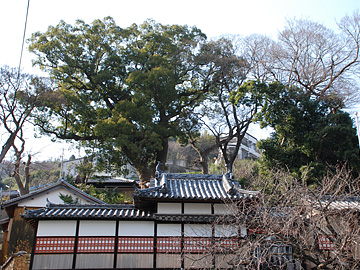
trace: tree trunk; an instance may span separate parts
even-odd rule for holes
[[[208,174],[208,155],[205,155],[199,154],[200,158],[200,162],[202,169],[202,174]]]
[[[166,138],[162,140],[162,150],[159,150],[157,153],[157,158],[156,162],[160,161],[163,165],[161,167],[162,170],[165,170],[164,166],[165,166],[167,160],[168,148],[168,138]],[[154,170],[152,175],[150,176],[154,177],[155,170]]]
[[[234,162],[236,159],[238,155],[239,150],[241,146],[242,141],[248,129],[249,125],[251,122],[249,121],[245,126],[240,129],[237,129],[235,136],[234,136],[237,140],[234,151],[230,152],[231,151],[227,151],[228,145],[228,143],[227,143],[222,146],[225,146],[221,148],[224,159],[226,164],[232,169]]]
[[[140,182],[140,187],[141,189],[145,189],[146,187],[146,182],[147,184],[150,180],[152,176],[152,172],[149,169],[142,166],[142,168],[138,168],[138,166],[134,166],[138,174]]]
[[[5,157],[7,153],[14,143],[15,137],[16,139],[17,132],[15,132],[11,133],[11,134],[6,142],[2,147],[0,155],[0,163],[2,162]]]
[[[16,157],[16,161],[14,165],[15,166],[14,171],[12,176],[13,176],[18,186],[20,193],[21,197],[22,196],[29,193],[29,187],[30,177],[29,168],[31,161],[31,155],[28,155],[28,159],[25,165],[24,172],[25,172],[24,179],[24,183],[22,182],[20,173],[21,159],[21,154],[17,153]]]
[[[31,156],[29,153],[28,158],[28,159],[25,165],[24,171],[25,173],[24,178],[25,176],[24,182],[25,180],[25,191],[27,195],[29,193],[30,179],[30,168],[31,160]]]

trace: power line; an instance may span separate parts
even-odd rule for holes
[[[23,35],[23,37],[21,51],[19,63],[18,70],[18,82],[19,84],[20,73],[22,58],[24,45],[25,43],[25,39],[27,24],[29,9],[30,0],[28,0],[27,7],[25,23]]]

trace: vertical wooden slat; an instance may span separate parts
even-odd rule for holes
[[[74,251],[73,256],[72,269],[76,269],[76,259],[78,244],[79,230],[80,224],[80,220],[77,220],[76,224],[75,237]]]
[[[34,260],[35,250],[36,242],[36,238],[38,227],[38,222],[39,222],[37,219],[34,231],[34,235],[33,240],[34,238],[32,249],[30,262],[29,266],[29,270],[32,270]]]
[[[119,238],[118,240],[119,236],[118,238],[119,232],[118,233],[119,229],[119,220],[116,220],[115,233],[115,240],[114,253],[114,257],[113,268],[116,269],[117,269],[117,262],[118,248],[118,244]]]
[[[154,242],[153,259],[153,268],[156,269],[157,265],[157,221],[155,221],[154,224]]]

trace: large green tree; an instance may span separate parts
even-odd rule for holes
[[[57,26],[48,28],[47,32],[33,34],[29,48],[38,56],[35,63],[48,72],[55,84],[53,90],[48,92],[46,101],[39,108],[39,116],[36,120],[43,132],[52,134],[61,139],[70,139],[79,141],[90,148],[98,150],[98,156],[103,157],[110,165],[119,166],[127,162],[135,167],[142,183],[148,181],[153,174],[156,161],[165,162],[169,136],[179,136],[183,133],[180,123],[209,89],[210,81],[198,59],[199,47],[207,38],[198,28],[175,25],[162,25],[150,20],[140,25],[133,25],[124,29],[117,26],[111,17],[103,20],[97,20],[90,24],[78,20],[73,26],[62,21]]]
[[[262,108],[262,112],[259,117],[263,126],[268,126],[274,129],[274,132],[269,139],[264,140],[259,143],[259,148],[263,150],[263,161],[266,166],[271,168],[277,166],[288,169],[296,174],[300,176],[305,168],[311,168],[309,181],[313,181],[322,176],[326,170],[339,164],[346,164],[351,167],[354,171],[358,171],[360,167],[360,162],[356,132],[349,114],[340,110],[335,110],[331,101],[312,98],[299,89],[294,87],[287,87],[279,83],[273,83],[269,85],[270,90],[267,95],[267,100]]]

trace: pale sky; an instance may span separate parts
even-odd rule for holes
[[[44,32],[49,25],[57,25],[61,19],[72,25],[76,19],[82,19],[87,23],[109,16],[114,18],[118,26],[126,28],[133,23],[141,24],[146,18],[151,18],[162,24],[175,24],[197,26],[210,38],[228,34],[246,36],[254,33],[267,35],[275,39],[278,32],[283,29],[286,19],[297,18],[303,18],[318,22],[329,28],[337,29],[336,22],[346,15],[351,15],[356,10],[360,10],[360,0],[224,0],[220,1],[208,0],[184,0],[180,1],[162,0],[135,0],[131,1],[111,0],[64,0],[60,1],[50,0],[30,0],[30,4],[26,34],[26,40],[36,31]],[[18,67],[19,63],[28,0],[0,0],[0,66],[7,65],[13,67]],[[46,159],[52,157],[61,156],[64,146],[59,144],[55,145],[46,139],[31,144],[31,152],[42,152],[38,155],[38,159]],[[25,72],[32,73],[38,73],[37,69],[31,67],[32,56],[27,50],[27,44],[23,51],[22,67]],[[76,152],[68,151],[65,145],[65,159]],[[261,139],[262,134],[256,131],[259,135],[251,134]]]

